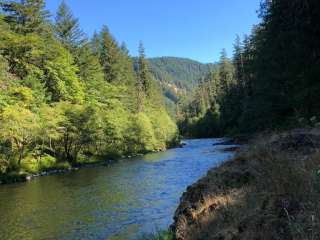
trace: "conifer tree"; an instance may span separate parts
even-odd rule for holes
[[[144,93],[144,94],[149,95],[151,86],[151,78],[149,69],[147,61],[145,55],[145,50],[142,42],[140,42],[139,45],[139,50],[138,69],[138,77],[143,89]]]
[[[235,78],[239,85],[242,91],[244,88],[244,63],[243,54],[243,50],[240,37],[237,35],[234,45],[233,62],[233,63],[235,70]]]
[[[45,4],[44,0],[20,0],[18,1],[12,0],[8,1],[1,1],[0,5],[5,15],[5,21],[9,23],[13,30],[18,33],[22,33],[24,34],[36,32],[37,33],[42,33],[43,31],[48,29],[48,19],[50,15],[48,11],[45,8]]]
[[[224,49],[222,49],[220,58],[219,67],[220,81],[223,94],[224,93],[228,92],[228,91],[231,87],[231,85],[234,79],[233,78],[233,66],[229,59],[228,59],[226,50]]]
[[[101,48],[99,56],[101,65],[102,65],[105,77],[105,80],[110,83],[115,83],[120,81],[121,75],[121,68],[119,50],[118,46],[115,40],[111,35],[108,28],[104,25],[100,34],[101,40]]]
[[[84,33],[83,32],[80,28],[78,19],[74,17],[71,11],[65,2],[66,1],[62,1],[58,9],[57,14],[55,20],[55,27],[54,25],[55,34],[65,47],[67,47],[70,51],[74,51],[75,49],[80,47],[86,42],[86,38]]]
[[[92,53],[100,59],[101,50],[102,46],[102,41],[101,34],[96,32],[96,30],[93,34],[93,35],[90,41],[90,46]]]

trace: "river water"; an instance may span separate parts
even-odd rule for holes
[[[144,233],[149,233],[158,229],[166,229],[172,222],[172,218],[180,197],[187,186],[195,182],[204,175],[211,168],[221,163],[233,155],[220,150],[226,146],[213,146],[213,143],[222,141],[222,139],[204,139],[202,140],[189,140],[185,141],[187,145],[183,148],[172,149],[165,152],[146,155],[138,158],[122,160],[108,166],[97,166],[87,167],[75,172],[59,175],[42,177],[28,183],[0,186],[0,239],[7,240],[75,240],[80,239],[87,240],[125,240],[136,239]]]

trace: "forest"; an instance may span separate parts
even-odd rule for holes
[[[203,64],[188,59],[169,57],[147,59],[142,42],[139,47],[140,57],[131,57],[125,43],[119,44],[105,25],[89,39],[83,32],[68,6],[63,1],[54,16],[46,10],[44,0],[23,1],[1,1],[0,33],[0,122],[0,159],[1,173],[25,171],[30,172],[59,167],[64,168],[90,161],[96,161],[99,156],[116,157],[164,149],[177,141],[178,135],[177,123],[181,135],[187,137],[217,137],[222,136],[317,125],[319,114],[319,52],[319,27],[316,1],[262,1],[259,13],[261,22],[253,27],[250,35],[236,36],[232,58],[228,57],[226,50],[222,49],[219,63]],[[289,12],[284,17],[283,12]]]
[[[165,149],[176,143],[178,137],[176,124],[169,116],[165,107],[159,84],[150,73],[143,44],[139,44],[139,56],[135,64],[124,43],[120,45],[110,32],[107,26],[104,26],[89,39],[80,28],[79,22],[65,2],[61,3],[57,12],[53,17],[46,9],[44,0],[27,0],[25,1],[1,1],[0,22],[0,175],[34,173],[50,169],[67,169],[73,166],[97,161],[101,157],[115,158]]]
[[[260,0],[259,20],[248,35],[235,35],[232,53],[222,48],[218,62],[202,63],[190,59],[175,57],[158,57],[148,58],[143,42],[137,43],[138,55],[132,56],[125,43],[118,42],[107,26],[103,25],[91,36],[87,35],[66,1],[62,1],[55,13],[47,11],[46,0],[0,0],[0,185],[38,179],[27,184],[4,185],[0,190],[0,238],[15,239],[138,239],[140,233],[152,234],[141,239],[175,239],[179,240],[208,239],[281,239],[285,240],[320,239],[320,103],[320,0]],[[174,13],[174,18],[187,27],[191,43],[191,23]],[[170,19],[160,11],[161,27]],[[224,4],[206,2],[207,6],[224,8]],[[124,11],[116,14],[123,22],[127,21]],[[171,8],[190,7],[178,5],[174,0]],[[151,10],[137,0],[136,5]],[[201,50],[200,41],[193,44]],[[81,171],[71,171],[85,165]],[[66,173],[62,177],[54,173]],[[221,21],[223,27],[229,25]],[[243,24],[242,19],[235,19]]]
[[[225,50],[221,50],[221,56],[216,69],[212,70],[205,78],[201,79],[191,98],[181,101],[178,106],[179,129],[184,136],[195,137],[231,136],[235,143],[242,144],[231,160],[211,169],[206,176],[188,188],[182,196],[178,209],[175,213],[174,239],[184,240],[203,239],[232,239],[249,240],[257,239],[306,240],[320,239],[319,225],[320,221],[319,200],[320,196],[319,173],[320,157],[319,153],[320,101],[320,0],[263,0],[258,12],[261,22],[253,27],[250,35],[235,38],[233,55],[230,59]]]
[[[222,49],[220,60],[216,67],[206,77],[199,80],[198,86],[193,93],[193,97],[179,103],[178,108],[179,126],[183,135],[195,137],[206,137],[253,133],[269,130],[278,130],[317,125],[319,120],[320,60],[320,40],[319,1],[315,0],[303,1],[299,0],[289,1],[279,0],[275,1],[267,0],[261,2],[259,13],[261,23],[253,27],[250,35],[236,38],[232,58],[228,58],[226,51]]]

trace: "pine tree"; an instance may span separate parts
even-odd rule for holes
[[[0,5],[2,9],[5,14],[5,21],[9,23],[14,31],[25,34],[30,33],[36,32],[37,33],[41,33],[48,30],[48,19],[50,15],[48,11],[45,8],[45,4],[44,0],[24,0],[16,1],[10,0],[12,1],[1,1]]]
[[[87,87],[88,91],[92,91],[96,88],[94,88],[97,83],[101,83],[104,79],[103,71],[99,61],[99,58],[93,54],[90,48],[89,43],[86,44],[78,48],[77,53],[75,57],[75,59],[79,69],[79,73],[78,74],[80,78],[85,84]]]
[[[145,54],[145,50],[142,42],[140,42],[139,45],[139,50],[138,69],[138,76],[139,80],[141,83],[144,94],[148,95],[150,94],[151,82],[151,78],[147,60],[146,59]]]
[[[90,42],[90,46],[92,53],[100,59],[100,55],[102,50],[101,51],[102,45],[102,41],[101,34],[100,34],[95,31],[92,38]]]
[[[124,55],[129,56],[129,51],[125,42],[122,42],[121,46],[120,47],[121,50]]]
[[[244,78],[244,67],[243,50],[241,40],[238,34],[237,36],[234,44],[233,63],[235,70],[235,76],[234,76],[241,90],[244,90],[244,83],[245,85]]]
[[[224,49],[222,49],[220,58],[219,67],[219,74],[220,78],[221,88],[222,93],[226,93],[230,90],[232,83],[233,85],[234,76],[233,78],[234,71],[233,66],[230,60],[228,59],[226,50]]]
[[[118,46],[115,40],[111,35],[108,28],[104,26],[100,34],[101,40],[101,47],[99,56],[100,58],[100,62],[103,68],[105,77],[105,80],[110,83],[116,83],[121,81],[121,70],[120,55]]]
[[[84,44],[85,44],[86,40],[85,34],[83,32],[80,28],[78,19],[74,17],[71,11],[64,1],[63,0],[59,7],[57,13],[55,20],[55,27],[54,25],[55,34],[60,41],[61,41],[63,45],[73,52],[76,49],[80,47]]]

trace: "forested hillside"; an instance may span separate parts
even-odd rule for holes
[[[189,96],[199,84],[202,78],[204,78],[210,71],[216,67],[214,64],[205,64],[192,60],[183,58],[173,57],[161,57],[157,58],[149,58],[150,68],[151,73],[154,79],[159,82],[165,97],[166,108],[170,113],[172,117],[176,118],[178,109],[177,108],[177,104],[181,99],[185,99],[188,94]]]
[[[60,6],[53,22],[48,17],[52,14],[47,11],[43,0],[28,0],[26,1],[1,1],[0,30],[0,174],[15,173],[31,173],[53,168],[63,168],[95,160],[93,156],[117,157],[125,155],[164,149],[175,141],[177,133],[175,124],[168,115],[165,109],[159,85],[151,76],[142,43],[139,47],[139,56],[135,70],[133,66],[133,62],[124,45],[120,46],[105,25],[90,40],[81,30],[78,21],[64,2]]]
[[[192,100],[181,104],[180,127],[184,135],[203,137],[223,135],[227,133],[250,133],[265,130],[279,129],[314,125],[318,122],[320,107],[319,102],[320,78],[320,34],[320,23],[319,18],[320,6],[319,1],[313,0],[303,1],[299,0],[289,1],[281,0],[271,1],[267,0],[262,2],[259,14],[262,23],[253,27],[251,35],[236,39],[232,58],[228,58],[226,52],[222,51],[218,69],[211,71],[197,89]]]
[[[161,81],[161,82],[165,82],[173,84],[177,87],[181,89],[186,89],[190,90],[191,89],[198,84],[198,80],[208,74],[211,68],[213,68],[213,64],[205,64],[192,60],[183,58],[171,57],[162,57],[158,58],[151,58],[147,60],[150,62],[150,67],[151,71],[155,78]]]

